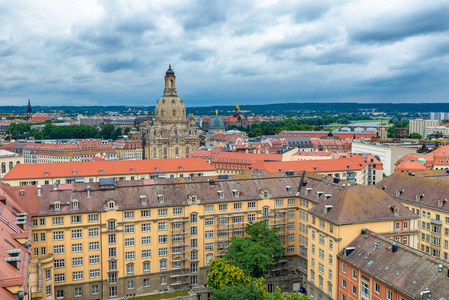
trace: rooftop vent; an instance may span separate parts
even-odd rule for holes
[[[397,244],[395,243],[393,243],[392,247],[392,251],[393,253],[397,252],[398,248]]]
[[[363,235],[366,234],[366,230],[364,227],[361,231],[362,236]]]
[[[346,256],[349,256],[355,249],[355,247],[345,247],[344,250],[343,254]]]

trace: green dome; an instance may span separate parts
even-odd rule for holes
[[[225,129],[225,125],[223,121],[217,116],[215,116],[211,121],[209,125],[209,130],[223,130]]]
[[[417,161],[422,162],[420,163],[426,164],[426,160],[423,158],[418,158]]]

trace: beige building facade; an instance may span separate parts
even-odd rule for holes
[[[415,133],[419,133],[422,137],[426,137],[428,135],[433,133],[433,128],[441,125],[441,121],[439,120],[430,120],[418,119],[414,119],[409,121],[409,132],[410,134]]]
[[[178,97],[176,89],[176,78],[170,64],[166,73],[164,95],[158,100],[155,111],[154,118],[149,113],[148,121],[142,123],[144,159],[186,158],[199,148],[199,135],[196,129],[196,125],[192,112],[187,119],[186,112],[183,100]]]

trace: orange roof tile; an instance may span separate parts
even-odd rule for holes
[[[199,158],[186,158],[184,159],[169,159],[147,160],[129,160],[107,161],[85,162],[52,163],[32,164],[21,164],[17,165],[4,176],[3,180],[12,180],[23,179],[42,178],[46,177],[44,172],[48,172],[48,177],[64,177],[103,176],[136,173],[134,174],[153,173],[180,172],[179,166],[182,166],[182,171],[212,171],[215,169],[203,159]],[[157,166],[160,171],[155,171]],[[104,173],[99,173],[101,168]],[[131,172],[131,168],[134,168],[134,172]],[[73,174],[75,170],[77,174]]]

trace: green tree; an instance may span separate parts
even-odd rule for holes
[[[30,129],[29,134],[29,136],[34,138],[36,140],[40,140],[44,138],[44,136],[42,132],[42,131],[35,129]]]
[[[230,264],[226,259],[221,258],[211,260],[209,266],[210,272],[207,278],[207,283],[210,288],[219,290],[223,290],[227,287],[233,287],[251,282],[251,277],[243,272],[240,268]]]
[[[277,233],[279,229],[275,228],[269,229],[262,221],[254,223],[249,223],[245,229],[245,233],[250,237],[232,237],[230,240],[230,245],[227,252],[224,257],[229,260],[230,263],[240,268],[247,274],[256,277],[261,277],[271,266],[275,264],[284,253],[283,246]]]
[[[130,127],[126,127],[124,130],[124,134],[128,134],[131,130],[131,128]]]
[[[101,137],[104,139],[112,139],[112,135],[114,131],[114,125],[110,124],[106,124],[108,125],[104,125],[101,131]]]
[[[412,133],[411,136],[412,139],[421,139],[422,137],[420,134],[416,133]]]
[[[279,287],[277,287],[274,293],[270,294],[267,294],[264,298],[264,300],[285,300],[283,299],[290,300],[309,300],[310,298],[308,296],[299,294],[298,293],[294,293],[288,294],[284,299],[284,296]]]
[[[245,284],[241,284],[236,286],[227,287],[222,290],[214,290],[214,291],[210,299],[213,300],[265,300],[265,286],[261,287],[257,280],[254,280],[249,283]]]
[[[122,136],[122,129],[119,127],[118,126],[112,134],[111,133],[111,138],[112,140],[116,140],[121,134]]]

